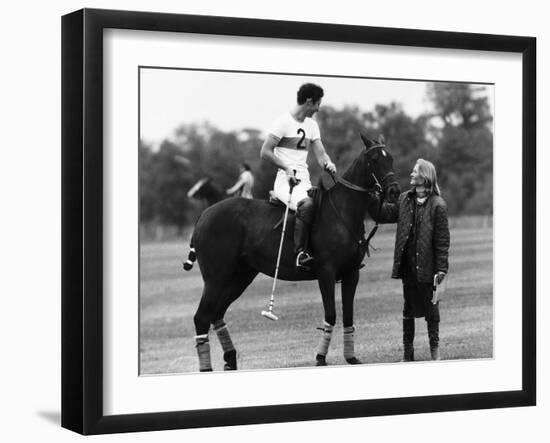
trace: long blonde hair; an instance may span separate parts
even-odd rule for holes
[[[437,175],[435,167],[432,163],[426,160],[419,158],[416,163],[418,166],[418,172],[420,176],[424,181],[427,188],[432,192],[437,195],[442,195],[437,181]]]

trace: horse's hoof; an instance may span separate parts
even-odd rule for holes
[[[354,365],[358,364],[362,364],[360,360],[355,357],[353,357],[345,360],[349,364]]]
[[[237,370],[236,364],[235,366],[234,366],[227,363],[225,363],[224,366],[224,371],[228,371]]]
[[[319,354],[318,354],[316,356],[316,366],[327,366],[326,358],[327,357]]]
[[[204,369],[200,369],[200,372],[211,372],[214,370],[211,368],[208,368]]]

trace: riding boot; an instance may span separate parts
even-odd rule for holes
[[[299,218],[297,216],[295,219],[294,242],[295,242],[296,262],[296,267],[309,269],[309,265],[313,262],[313,257],[306,251],[308,236],[309,238],[309,224],[308,224]]]
[[[428,321],[427,323],[430,351],[432,360],[440,360],[439,341],[439,321]]]
[[[410,361],[414,361],[414,347],[413,345],[415,333],[415,318],[403,318],[403,361],[407,362]]]

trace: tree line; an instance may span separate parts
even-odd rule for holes
[[[321,129],[323,144],[342,174],[363,148],[358,132],[363,131],[372,138],[382,135],[394,159],[394,169],[403,191],[409,187],[409,175],[416,160],[423,157],[435,164],[441,189],[451,215],[492,215],[493,146],[492,117],[487,97],[481,93],[481,88],[474,85],[458,83],[432,83],[427,88],[426,95],[434,110],[414,118],[407,114],[399,103],[380,104],[368,112],[352,106],[338,109],[328,106],[322,107],[316,118]],[[205,206],[188,198],[187,193],[193,184],[202,177],[208,176],[224,191],[237,180],[240,163],[248,162],[255,177],[254,198],[267,198],[276,174],[276,168],[259,157],[263,139],[261,131],[255,128],[244,128],[238,131],[225,132],[208,123],[191,123],[178,126],[173,138],[164,140],[156,150],[141,140],[139,147],[139,174],[140,224],[153,223],[175,226],[180,230],[193,223]],[[310,173],[314,184],[323,179],[328,187],[331,180],[324,175],[315,161],[310,161]]]

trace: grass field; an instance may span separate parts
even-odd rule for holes
[[[187,256],[187,243],[181,241],[144,243],[141,247],[140,290],[140,374],[179,373],[197,371],[198,365],[194,344],[193,316],[202,293],[202,280],[197,266],[190,272],[182,271],[181,262]],[[320,293],[316,282],[277,282],[275,309],[280,321],[272,322],[259,315],[267,307],[271,291],[272,280],[260,274],[249,288],[230,308],[225,319],[238,352],[239,369],[257,369],[310,366],[314,364],[314,353],[321,332],[315,329],[323,323],[323,311]],[[491,358],[493,349],[492,232],[490,228],[451,229],[450,269],[446,292],[441,303],[440,347],[443,359]],[[355,299],[356,355],[365,363],[399,362],[402,353],[401,336],[402,289],[400,280],[390,279],[393,254],[394,226],[382,226],[372,244],[378,249],[365,261]],[[339,284],[337,286],[338,318],[327,360],[329,364],[344,364]],[[415,357],[418,361],[430,359],[425,320],[416,319]],[[216,336],[210,332],[213,370],[223,369],[222,352]]]

